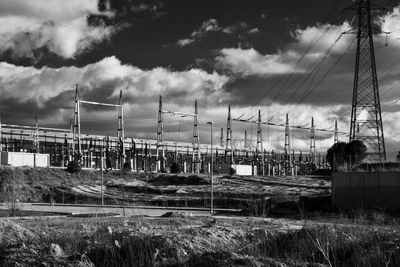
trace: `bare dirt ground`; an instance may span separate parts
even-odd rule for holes
[[[138,173],[128,172],[124,173],[114,172],[105,172],[104,177],[104,195],[106,204],[128,204],[170,206],[208,207],[210,203],[210,178],[205,175],[196,175],[184,174],[174,175],[170,174]],[[275,205],[281,203],[297,203],[300,197],[325,197],[330,195],[330,181],[323,177],[246,177],[217,175],[214,180],[215,206],[223,208],[242,208],[247,209],[255,203],[262,203],[266,197],[270,198]],[[77,174],[71,174],[61,169],[7,168],[0,168],[0,186],[7,184],[11,180],[17,181],[20,188],[19,200],[26,202],[44,202],[100,204],[101,188],[100,171],[82,171]]]

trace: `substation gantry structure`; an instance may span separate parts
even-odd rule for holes
[[[333,134],[333,143],[337,143],[339,140],[339,135],[347,135],[346,133],[338,131],[337,121],[335,121],[335,127],[333,131],[327,129],[315,128],[314,122],[314,118],[311,118],[311,126],[308,127],[296,125],[297,126],[290,125],[288,113],[286,116],[286,120],[284,124],[280,124],[262,121],[261,109],[258,112],[258,116],[257,120],[253,120],[254,116],[249,119],[241,119],[239,118],[231,119],[230,112],[230,107],[228,110],[228,121],[234,121],[238,122],[256,124],[257,126],[257,143],[254,151],[249,148],[247,131],[245,131],[245,150],[247,150],[246,154],[252,154],[252,159],[248,161],[253,165],[257,167],[257,173],[260,175],[296,175],[299,173],[309,172],[315,169],[327,168],[326,158],[319,153],[316,153],[315,136],[315,131]],[[283,153],[277,150],[267,151],[263,146],[262,125],[279,127],[283,127],[284,129],[285,140]],[[290,129],[308,130],[310,133],[310,149],[308,153],[304,154],[300,150],[296,155],[295,151],[291,148],[290,138],[291,139]],[[231,126],[231,122],[227,124]]]
[[[124,130],[124,115],[122,99],[122,89],[120,92],[119,100],[118,104],[113,104],[107,103],[82,100],[79,99],[78,85],[76,85],[75,95],[74,116],[73,120],[72,139],[72,155],[73,159],[81,163],[82,163],[82,141],[81,134],[81,113],[80,108],[81,104],[93,105],[95,106],[116,108],[118,113],[117,136],[117,147],[118,153],[116,166],[121,169],[125,168],[124,167],[125,161],[125,150],[124,143],[125,139]],[[106,142],[105,149],[108,153],[109,149],[109,137],[107,137],[106,140],[102,139],[102,147]]]
[[[198,103],[195,99],[194,108],[194,113],[188,113],[177,111],[164,110],[163,107],[162,96],[159,96],[158,122],[157,127],[157,150],[156,148],[157,171],[164,171],[166,167],[166,157],[164,147],[164,121],[163,114],[167,114],[175,116],[189,117],[193,117],[193,129],[192,152],[192,160],[191,169],[193,173],[200,173],[201,168],[200,166],[202,161],[201,158],[200,148],[199,131],[199,120]],[[175,151],[175,162],[177,161],[178,155],[177,148]],[[186,162],[183,163],[184,172],[186,172]],[[187,154],[190,154],[188,145],[187,150]]]

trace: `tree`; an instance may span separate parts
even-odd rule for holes
[[[175,162],[171,165],[171,173],[172,173],[176,174],[181,172],[181,168],[179,164]]]
[[[336,169],[338,165],[339,166],[343,166],[346,161],[345,148],[346,150],[347,143],[343,142],[336,142],[332,147],[328,149],[327,153],[326,158],[332,168]]]
[[[345,163],[356,164],[360,163],[366,156],[367,149],[363,142],[359,140],[354,140],[348,143],[342,142],[335,143],[332,147],[328,149],[327,153],[326,158],[330,165],[333,169],[337,169],[338,166],[343,166]]]
[[[350,163],[351,164],[357,164],[359,163],[366,157],[367,153],[367,149],[363,142],[359,140],[353,140],[347,144],[345,149],[345,153],[347,157],[346,161]]]
[[[71,173],[79,173],[81,170],[81,165],[79,161],[77,160],[73,160],[69,162],[67,166],[67,171]]]

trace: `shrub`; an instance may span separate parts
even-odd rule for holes
[[[234,168],[230,167],[229,170],[229,175],[231,175],[231,176],[236,174],[236,170]]]
[[[4,192],[6,199],[10,216],[12,217],[16,216],[17,212],[21,209],[21,205],[20,200],[23,196],[23,187],[21,179],[21,174],[19,173],[13,172],[12,179],[9,180],[8,184],[4,187]]]
[[[175,162],[171,165],[171,173],[175,173],[176,174],[181,172],[181,169],[179,164]]]
[[[81,165],[79,161],[77,160],[72,160],[74,161],[70,161],[67,166],[67,171],[71,173],[79,173],[81,170]]]
[[[132,170],[130,162],[125,162],[123,165],[123,171],[127,172]]]

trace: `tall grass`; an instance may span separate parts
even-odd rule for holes
[[[309,222],[303,226],[298,221],[297,228],[286,228],[277,221],[271,224],[266,221],[258,219],[233,219],[189,218],[152,219],[140,218],[96,218],[44,219],[21,221],[21,225],[35,233],[34,238],[23,242],[27,248],[37,250],[37,254],[32,256],[51,263],[54,258],[49,258],[49,247],[53,244],[58,244],[67,256],[58,260],[59,264],[70,264],[82,266],[257,266],[278,266],[284,264],[288,266],[310,266],[319,264],[330,266],[400,266],[400,229],[397,223],[379,218],[368,223],[361,223],[361,218],[368,218],[369,215],[358,214],[357,225],[354,220],[349,224],[345,221],[334,224]],[[0,246],[0,263],[5,254],[15,252],[16,246],[10,248]]]
[[[324,226],[319,227],[309,227],[296,231],[291,231],[273,236],[269,236],[261,240],[255,240],[253,244],[241,252],[260,258],[273,258],[291,265],[307,266],[312,263],[324,264],[330,266],[400,266],[400,257],[399,244],[394,242],[398,237],[394,238],[393,232],[398,230],[387,231],[387,229],[376,230],[363,227],[339,228]]]

